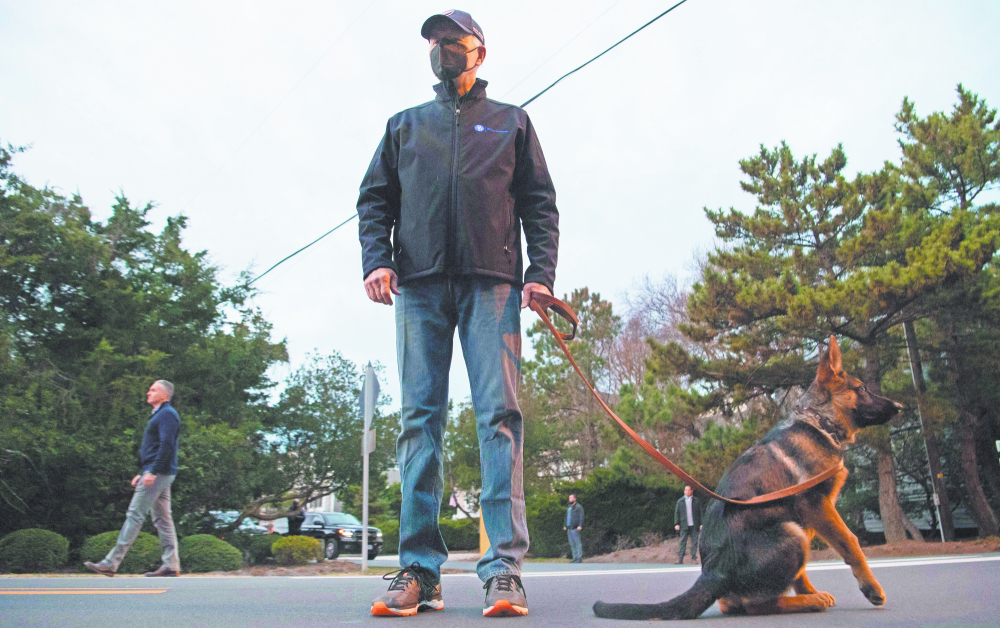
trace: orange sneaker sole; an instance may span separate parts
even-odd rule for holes
[[[410,609],[389,609],[384,603],[379,601],[374,603],[371,608],[371,614],[378,616],[411,616],[417,614],[417,607]]]
[[[488,617],[500,617],[523,616],[528,614],[528,608],[512,605],[508,600],[500,600],[491,607],[483,610],[483,616]]]

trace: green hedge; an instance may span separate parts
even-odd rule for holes
[[[256,535],[251,537],[244,553],[245,562],[254,565],[259,565],[264,564],[267,559],[273,556],[272,550],[272,546],[276,539],[281,538],[280,535],[272,534],[265,534],[261,535]]]
[[[645,534],[654,533],[666,538],[675,535],[673,518],[676,502],[682,495],[682,487],[675,481],[662,474],[643,476],[613,468],[602,468],[594,471],[588,479],[560,485],[555,493],[537,491],[529,492],[526,499],[526,510],[530,542],[530,555],[536,557],[552,557],[569,556],[569,543],[564,527],[569,494],[575,494],[585,511],[585,521],[581,537],[585,555],[590,556],[612,552],[619,537],[628,537],[640,545]],[[440,530],[450,551],[476,551],[479,546],[478,519],[453,520],[445,518],[440,520]],[[389,519],[372,522],[383,531],[383,553],[390,554],[398,552],[399,530],[398,520]]]
[[[183,571],[194,573],[216,571],[232,571],[240,569],[242,565],[242,555],[240,551],[228,543],[216,537],[206,534],[199,534],[183,538],[179,544],[181,567]]]
[[[155,570],[160,566],[162,553],[159,541],[157,537],[141,531],[118,568],[118,573],[142,573]],[[110,531],[89,537],[85,541],[80,550],[80,561],[99,562],[104,559],[117,542],[119,531]]]
[[[448,518],[441,518],[438,523],[447,548],[451,551],[471,551],[478,550],[479,544],[479,519],[466,519],[452,520]],[[399,542],[399,525],[398,520],[384,520],[371,523],[383,532],[383,554],[398,554]]]
[[[68,560],[69,541],[61,535],[47,530],[33,528],[18,530],[0,538],[0,569],[16,573],[45,572],[64,566]]]
[[[529,550],[531,555],[535,557],[557,557],[565,555],[568,549],[568,542],[567,533],[562,529],[565,523],[567,500],[559,495],[548,493],[541,493],[530,496],[526,498],[526,510],[530,544]],[[585,505],[585,531],[589,523],[590,513],[589,509]]]
[[[585,513],[585,520],[581,536],[585,555],[596,555],[611,552],[618,537],[628,537],[639,543],[646,532],[658,533],[665,537],[675,534],[673,519],[676,502],[683,495],[681,487],[659,475],[641,476],[620,473],[608,468],[594,470],[588,479],[566,484],[560,487],[557,493],[536,493],[527,497],[527,513],[531,555],[537,557],[555,557],[568,555],[568,539],[564,529],[568,495],[575,494]]]
[[[285,566],[303,565],[314,559],[322,559],[322,543],[317,539],[305,536],[284,536],[274,541],[271,547],[271,551],[278,563]]]
[[[241,531],[229,531],[221,538],[241,552],[245,565],[263,565],[271,555],[271,545],[280,536],[273,534],[252,534]]]
[[[373,525],[381,530],[383,534],[383,543],[382,554],[397,554],[399,550],[399,524],[398,520],[385,520],[377,522],[373,522]]]
[[[466,518],[457,520],[443,519],[439,520],[439,526],[447,548],[451,551],[468,551],[479,550],[479,519]]]

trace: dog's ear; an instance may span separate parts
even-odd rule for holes
[[[829,353],[830,359],[830,366],[834,373],[840,373],[843,369],[841,352],[839,346],[839,345],[835,337],[831,334],[830,339]]]
[[[829,348],[821,356],[816,378],[820,383],[829,383],[842,369],[842,359],[839,346],[834,336],[831,335]]]

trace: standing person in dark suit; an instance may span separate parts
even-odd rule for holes
[[[567,509],[566,524],[563,529],[568,531],[568,537],[572,554],[572,563],[581,563],[583,550],[580,535],[584,518],[584,512],[583,508],[577,501],[574,495],[569,495],[569,506]]]
[[[305,519],[304,507],[300,507],[300,503],[298,499],[294,499],[289,509],[288,524],[288,536],[300,535],[302,525]]]
[[[691,558],[697,565],[698,561],[697,555],[699,532],[702,526],[701,521],[701,506],[699,498],[693,495],[693,488],[689,485],[684,487],[684,496],[678,500],[675,509],[675,530],[680,532],[679,552],[677,564],[683,564],[688,537],[691,537]]]
[[[157,530],[162,550],[162,566],[155,571],[146,573],[146,577],[177,576],[181,573],[176,534],[171,513],[171,487],[178,470],[177,455],[180,424],[179,416],[170,403],[174,389],[173,384],[165,380],[157,380],[150,387],[146,395],[147,403],[153,406],[153,413],[146,426],[140,451],[141,473],[133,478],[131,483],[135,491],[116,544],[102,561],[97,563],[85,562],[84,566],[97,573],[112,577],[140,532],[146,517],[152,511],[153,523]]]

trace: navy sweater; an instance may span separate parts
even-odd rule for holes
[[[168,402],[164,402],[153,414],[146,426],[140,451],[140,462],[143,472],[158,475],[176,475],[178,470],[177,461],[178,440],[180,424],[179,416]]]

